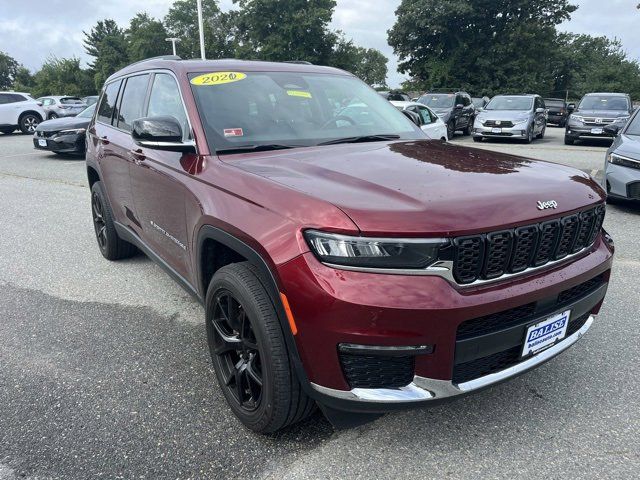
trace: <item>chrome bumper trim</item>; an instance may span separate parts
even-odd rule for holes
[[[331,397],[359,402],[380,403],[408,403],[426,401],[451,397],[468,393],[487,387],[523,373],[547,361],[570,347],[580,339],[592,326],[595,316],[591,314],[585,324],[576,332],[555,345],[526,360],[504,370],[475,379],[464,383],[456,384],[449,380],[441,380],[415,376],[412,383],[404,387],[392,389],[377,389],[357,388],[347,391],[328,388],[312,383],[311,386],[318,392]]]

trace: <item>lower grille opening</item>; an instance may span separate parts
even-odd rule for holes
[[[453,382],[458,384],[473,380],[503,370],[519,363],[523,360],[520,356],[522,349],[522,345],[468,362],[459,364],[454,366],[453,377]],[[587,321],[590,314],[586,314],[569,322],[565,339],[579,330]]]
[[[339,353],[340,362],[346,379],[351,388],[397,388],[405,386],[409,384],[413,381],[415,366],[415,356],[385,356],[359,355]]]

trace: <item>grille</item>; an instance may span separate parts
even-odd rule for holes
[[[615,122],[617,120],[614,118],[601,118],[589,117],[585,117],[584,119],[584,123],[589,126],[603,126],[611,124]]]
[[[521,361],[522,346],[518,346],[485,357],[468,362],[455,365],[453,375],[453,383],[463,383],[493,373],[497,372],[515,365]],[[586,314],[578,318],[571,320],[567,328],[566,338],[580,329],[587,321],[589,314]]]
[[[38,131],[38,135],[37,136],[44,138],[49,138],[54,136],[59,132],[55,131]]]
[[[396,357],[382,356],[360,355],[340,353],[339,356],[343,371],[350,388],[398,388],[407,385],[413,381],[415,362],[415,357],[411,356],[400,356]]]
[[[489,127],[493,127],[510,128],[514,126],[513,122],[509,121],[485,120],[487,121],[484,122],[484,126]]]
[[[454,239],[453,274],[456,281],[461,284],[469,284],[479,279],[488,280],[510,273],[519,273],[531,267],[539,267],[551,261],[560,259],[577,252],[591,245],[594,241],[601,229],[605,214],[605,205],[600,205],[584,212],[539,224],[520,227],[515,229],[472,236],[461,237]],[[640,182],[635,193],[640,197]]]
[[[460,324],[457,331],[457,340],[463,340],[493,333],[518,325],[528,324],[535,319],[536,307],[536,302],[527,304],[511,309],[466,321]],[[598,276],[560,293],[554,302],[546,302],[548,310],[558,310],[562,307],[566,306],[584,297],[598,288],[605,282],[603,274]]]
[[[640,200],[640,182],[633,182],[635,183],[630,183],[627,187],[627,191],[628,195],[627,196],[632,199],[636,199]]]

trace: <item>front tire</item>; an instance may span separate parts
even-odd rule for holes
[[[452,121],[447,124],[447,135],[449,140],[451,140],[454,138],[455,134],[455,129],[454,122]]]
[[[210,282],[206,298],[206,324],[209,347],[219,385],[232,411],[246,427],[260,433],[272,433],[303,419],[314,411],[315,403],[304,393],[292,368],[282,329],[272,302],[261,282],[256,269],[248,262],[226,265],[217,271]]]
[[[527,136],[525,140],[525,143],[528,144],[532,143],[534,136],[533,130],[534,130],[532,125],[528,128],[527,132]]]
[[[574,145],[575,141],[573,138],[567,135],[565,135],[564,140],[564,144],[567,145]]]
[[[542,131],[538,134],[536,138],[541,139],[543,139],[545,135],[546,131],[546,126],[543,126],[543,127]]]
[[[135,246],[119,237],[114,224],[112,211],[100,181],[94,183],[91,189],[91,199],[92,215],[96,237],[100,251],[105,258],[112,261],[127,258],[133,256],[137,251]]]
[[[32,113],[28,113],[20,117],[19,123],[19,127],[23,134],[33,134],[39,124],[42,120],[39,115]]]
[[[474,122],[474,118],[470,118],[469,122],[463,131],[463,133],[466,137],[467,136],[471,135],[472,131],[473,124]]]
[[[483,138],[481,137],[473,137],[473,141],[476,142],[482,142]]]

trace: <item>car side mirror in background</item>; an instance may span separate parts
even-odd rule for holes
[[[574,110],[575,110],[575,104],[573,103],[569,103],[567,106],[567,110],[570,112]]]
[[[464,105],[462,104],[457,104],[455,107],[456,110],[460,110],[464,108]]]
[[[414,112],[406,110],[403,110],[402,113],[408,118],[416,125],[419,127],[422,126],[421,116]]]
[[[616,135],[617,136],[620,130],[620,126],[616,125],[606,125],[603,129],[604,132],[612,135]]]
[[[535,111],[535,113],[544,113],[545,111],[545,109],[543,108],[537,108]]]
[[[142,118],[133,121],[131,136],[136,144],[151,149],[184,152],[195,152],[195,144],[191,141],[187,142],[183,142],[183,135],[182,128],[177,120],[171,116],[157,116]]]

